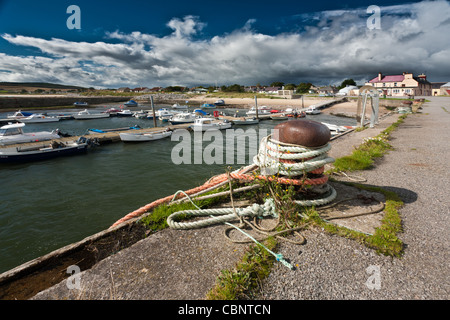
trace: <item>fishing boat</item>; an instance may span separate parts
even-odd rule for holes
[[[11,120],[16,120],[28,117],[32,115],[34,113],[21,111],[19,110],[12,115],[8,115],[7,118]]]
[[[238,125],[248,125],[257,124],[259,123],[259,119],[255,118],[238,118],[240,119],[232,120],[231,120],[233,124]]]
[[[135,126],[121,128],[105,129],[100,129],[92,128],[88,129],[88,132],[97,133],[104,133],[120,131],[133,130],[137,130],[142,129],[139,125],[135,125]]]
[[[126,109],[116,113],[117,116],[120,117],[129,117],[133,116],[133,112],[129,111],[131,110]]]
[[[141,133],[123,132],[119,134],[121,140],[125,142],[139,142],[152,141],[170,137],[173,131],[167,130],[163,131],[153,132],[144,133]]]
[[[211,104],[205,103],[201,105],[201,108],[213,108],[217,107],[213,104]]]
[[[263,106],[258,108],[258,115],[264,115],[271,114],[271,109],[265,106]],[[252,115],[256,115],[256,109],[257,108],[253,107],[246,113],[248,116]]]
[[[194,120],[198,117],[195,114],[187,112],[183,112],[183,113],[176,114],[172,116],[169,120],[170,123],[173,124],[193,123],[196,121]]]
[[[24,146],[5,148],[0,149],[0,163],[14,163],[36,161],[49,159],[62,156],[76,155],[77,154],[86,153],[87,149],[90,144],[89,140],[81,136],[77,141],[63,143],[54,141],[46,145]]]
[[[217,121],[213,118],[197,118],[194,123],[189,127],[191,127],[193,131],[197,131],[216,130],[221,130],[231,128],[232,124],[232,123],[226,120],[221,121]]]
[[[305,113],[309,115],[314,115],[321,114],[321,111],[317,108],[315,106],[311,106],[305,110]]]
[[[81,111],[74,115],[74,119],[79,120],[97,119],[102,118],[106,118],[110,117],[110,114],[105,112],[106,113],[91,113],[86,109],[82,111]]]
[[[24,118],[16,119],[19,121],[23,123],[41,123],[56,122],[60,121],[60,118],[58,117],[48,116],[41,114],[33,114],[29,116]]]
[[[76,102],[72,105],[79,107],[87,107],[88,105],[88,103],[86,102]]]
[[[128,102],[124,103],[125,106],[130,107],[137,107],[138,105],[138,103],[137,102],[133,100],[129,100]]]
[[[50,132],[46,131],[25,133],[23,130],[25,123],[19,123],[11,124],[10,124],[0,127],[0,145],[6,145],[32,142],[43,141],[61,138],[59,131],[57,129]]]

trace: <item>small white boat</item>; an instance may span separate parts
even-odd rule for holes
[[[131,110],[126,109],[116,113],[117,116],[122,117],[129,117],[133,116],[133,112],[129,111]]]
[[[54,130],[51,132],[46,131],[38,132],[24,133],[23,130],[25,123],[16,123],[14,124],[10,124],[0,127],[0,145],[5,145],[43,141],[61,138],[58,130]]]
[[[28,112],[24,112],[19,110],[12,115],[8,115],[7,118],[12,120],[16,120],[28,117],[32,115],[34,113]]]
[[[263,106],[258,108],[258,115],[264,115],[271,114],[271,109],[266,106]],[[253,107],[246,113],[249,117],[251,115],[256,115],[256,109],[257,108]]]
[[[132,115],[137,118],[144,119],[142,118],[147,118],[148,116],[148,115],[147,111],[142,110],[138,112],[136,112]]]
[[[176,103],[172,105],[172,109],[188,109],[188,106],[186,105],[181,105],[178,103]]]
[[[129,100],[128,102],[124,103],[125,106],[132,107],[137,107],[138,105],[138,103],[137,102],[133,100]]]
[[[172,131],[167,130],[165,131],[151,132],[145,133],[141,133],[123,132],[119,134],[121,140],[125,142],[139,142],[152,141],[170,137],[172,133]]]
[[[310,115],[314,115],[321,114],[321,111],[314,106],[311,106],[305,110],[305,113]]]
[[[216,119],[212,118],[197,118],[193,124],[191,126],[192,130],[195,131],[217,130],[221,130],[231,128],[232,124],[232,123],[226,120],[218,122]]]
[[[217,106],[221,106],[225,105],[225,101],[223,99],[220,99],[216,100],[214,104]]]
[[[171,124],[177,124],[190,123],[194,123],[197,117],[195,114],[187,112],[183,112],[185,113],[181,113],[173,115],[169,120]]]
[[[175,114],[173,111],[169,110],[166,108],[162,108],[155,112],[156,117],[160,120],[163,121],[167,121],[172,118]],[[153,119],[153,114],[151,114],[151,115]]]
[[[238,125],[248,125],[257,124],[259,123],[259,119],[255,118],[239,118],[235,120],[231,120],[233,124]]]
[[[110,117],[110,114],[108,113],[91,113],[86,109],[82,111],[81,111],[74,115],[74,119],[80,120],[97,119],[102,118],[106,118]]]
[[[61,119],[58,117],[47,116],[42,114],[33,114],[29,116],[24,118],[16,119],[19,121],[23,123],[40,123],[57,122]]]

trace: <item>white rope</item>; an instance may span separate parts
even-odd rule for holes
[[[294,146],[270,139],[270,135],[261,139],[260,147],[258,153],[253,160],[256,165],[261,168],[262,174],[267,175],[281,174],[289,177],[302,175],[306,173],[322,167],[327,164],[334,162],[334,158],[328,157],[327,152],[331,149],[331,145],[329,144],[316,148],[308,148],[300,146]],[[287,160],[302,160],[294,163],[281,162],[280,159]]]

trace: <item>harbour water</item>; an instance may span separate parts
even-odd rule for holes
[[[224,173],[228,164],[173,164],[171,157],[172,148],[180,142],[169,139],[133,144],[120,142],[99,146],[89,150],[87,154],[37,162],[21,164],[0,165],[0,274],[21,264],[108,228],[116,221],[135,209],[162,197],[200,185],[214,175]],[[153,120],[130,117],[111,117],[111,118],[92,120],[66,120],[55,123],[27,124],[25,128],[26,132],[49,130],[59,128],[62,132],[74,135],[84,135],[89,128],[108,129],[138,125],[142,128],[153,128]],[[341,125],[355,125],[357,120],[321,114],[307,117],[309,119]],[[281,121],[265,120],[256,125],[241,127],[243,129],[271,129]],[[47,114],[75,112],[75,110],[47,110]],[[105,106],[98,106],[96,111],[103,111],[110,107],[118,107],[118,103]],[[136,108],[129,108],[133,111],[150,110],[150,105]],[[229,115],[233,115],[237,109],[219,109]],[[9,113],[0,113],[0,118],[6,118]],[[165,126],[169,124],[158,121],[158,126]],[[157,109],[168,106],[156,105]],[[205,147],[214,142],[210,142],[203,145]],[[235,163],[234,167],[243,166]]]

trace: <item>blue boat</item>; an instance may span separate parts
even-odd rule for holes
[[[201,108],[215,108],[217,107],[213,104],[211,104],[205,103],[201,105]]]
[[[92,128],[88,129],[88,132],[99,133],[103,133],[119,131],[136,130],[143,129],[138,125],[134,125],[136,126],[122,128],[108,129],[100,129]]]
[[[137,102],[133,100],[129,100],[128,102],[124,103],[124,105],[130,107],[134,107],[138,106],[138,103]]]
[[[50,159],[63,156],[69,156],[86,153],[87,149],[92,141],[81,136],[77,141],[71,142],[58,142],[54,141],[51,143],[46,145],[30,146],[6,148],[1,149],[0,154],[0,163],[17,163],[37,161]]]

